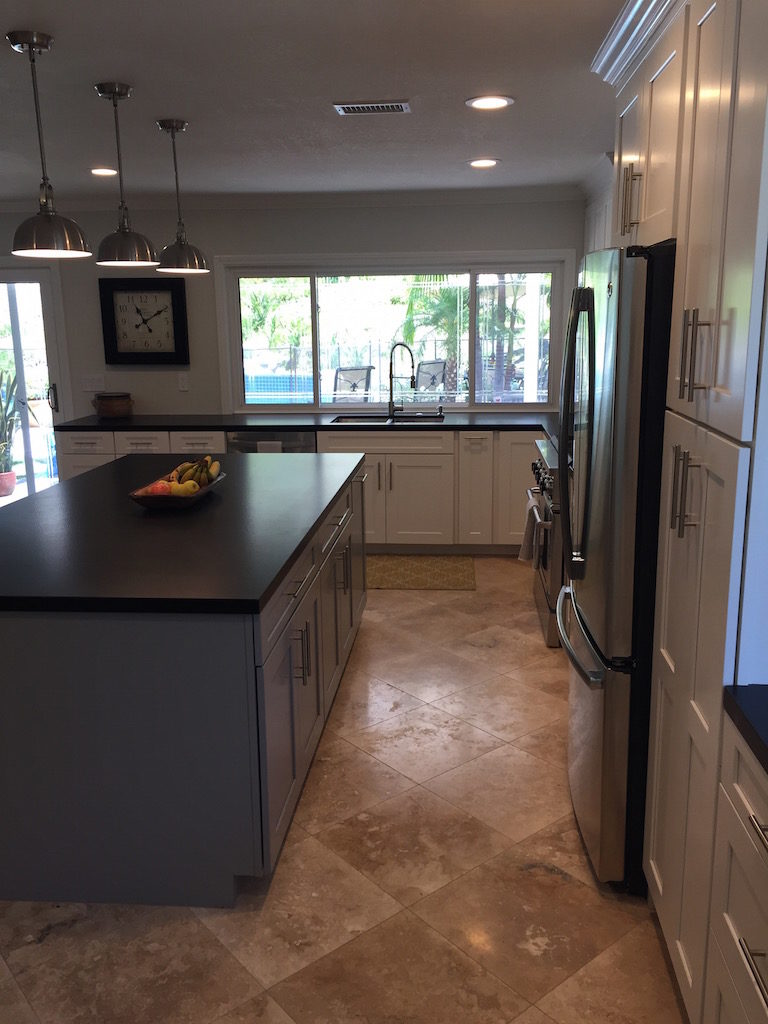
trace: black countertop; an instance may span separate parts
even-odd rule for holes
[[[751,685],[732,685],[724,688],[724,705],[727,712],[766,772],[768,772],[768,684],[755,684]]]
[[[153,511],[142,507],[129,498],[129,492],[167,474],[179,460],[179,455],[129,455],[0,509],[0,610],[107,611],[258,612],[287,574],[309,535],[363,462],[357,454],[240,454],[228,456],[222,467],[227,477],[197,503],[177,511]]]
[[[255,414],[135,415],[124,418],[99,418],[95,414],[55,425],[57,431],[129,430],[214,430],[315,431],[321,429],[348,431],[392,429],[362,422],[351,424],[335,424],[331,421],[337,416],[361,411],[340,405],[326,413],[300,412],[288,414],[278,413]],[[552,436],[557,433],[558,413],[550,411],[507,411],[501,412],[484,411],[446,412],[443,421],[429,421],[400,424],[393,429],[423,430],[525,430],[540,429]]]

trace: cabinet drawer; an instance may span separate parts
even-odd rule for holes
[[[167,431],[118,431],[114,433],[115,452],[119,454],[156,452],[163,453],[170,451],[169,442],[169,436]]]
[[[352,516],[351,489],[347,488],[334,504],[331,510],[324,519],[317,533],[320,565],[325,559]]]
[[[170,451],[174,453],[198,452],[204,454],[222,453],[226,451],[226,436],[224,431],[170,431]]]
[[[288,619],[307,589],[316,572],[317,564],[317,544],[314,536],[289,571],[276,592],[256,619],[256,651],[257,661],[263,661],[275,643]]]
[[[750,1021],[768,1024],[768,865],[745,828],[722,786],[719,794],[714,873],[712,893],[712,929]]]
[[[56,431],[55,437],[58,450],[65,453],[106,453],[115,455],[114,434],[110,431]]]
[[[707,974],[703,1018],[706,1024],[751,1024],[727,967],[714,935],[710,931],[707,959]]]
[[[743,825],[758,848],[768,871],[768,777],[728,715],[724,715],[721,779],[722,785]]]
[[[359,431],[319,431],[317,435],[317,450],[321,452],[331,452],[404,453],[454,454],[454,432],[449,430],[441,431],[426,430],[422,431],[404,430],[399,427],[383,427],[379,430]]]

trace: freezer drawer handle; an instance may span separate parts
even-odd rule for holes
[[[604,689],[606,673],[605,668],[589,669],[582,664],[571,642],[566,629],[564,617],[564,606],[566,599],[572,599],[572,591],[570,587],[564,586],[557,597],[556,614],[558,630],[562,644],[571,663],[580,677],[590,689]],[[596,662],[601,665],[601,660],[599,655],[585,635],[584,639]]]
[[[744,938],[739,937],[738,942],[740,948],[759,991],[764,1004],[768,1009],[768,984],[762,973],[758,967],[756,962],[756,958],[765,959],[768,955],[765,951],[751,950]]]

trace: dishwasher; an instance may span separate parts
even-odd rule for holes
[[[281,452],[287,453],[300,452],[316,452],[316,436],[314,431],[286,431],[242,430],[227,433],[227,452],[246,453]]]

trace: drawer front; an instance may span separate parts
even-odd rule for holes
[[[714,873],[712,893],[712,928],[750,1022],[768,1023],[768,868],[722,786],[719,794]]]
[[[378,430],[348,432],[344,431],[319,431],[317,435],[317,451],[325,452],[403,453],[454,454],[454,432],[449,430],[443,431],[418,431],[402,429],[398,427],[384,427]]]
[[[324,519],[317,533],[320,565],[324,561],[336,541],[352,516],[352,499],[351,488],[347,488],[344,493],[340,496]]]
[[[256,648],[257,662],[262,663],[279,637],[282,630],[308,588],[317,571],[318,564],[317,553],[318,546],[314,536],[289,571],[287,576],[256,619]]]
[[[222,431],[170,431],[170,451],[174,453],[198,453],[203,454],[224,453],[226,449],[226,434]]]
[[[743,739],[728,715],[724,713],[723,742],[723,751],[721,779],[724,788],[745,828],[758,847],[768,869],[768,776]]]
[[[712,932],[710,932],[707,959],[707,972],[703,1015],[702,1020],[707,1024],[751,1024],[726,965],[724,959]]]
[[[58,451],[72,454],[79,453],[106,453],[115,455],[114,434],[110,431],[56,431],[55,436]]]
[[[115,448],[116,454],[143,453],[155,452],[162,453],[170,451],[168,431],[124,431],[114,433]]]

